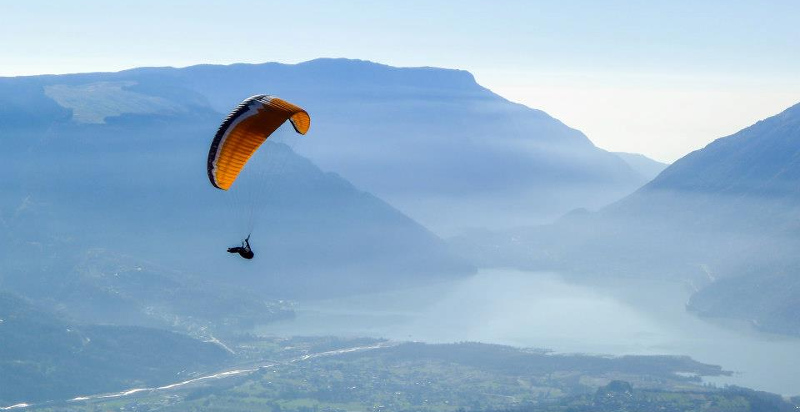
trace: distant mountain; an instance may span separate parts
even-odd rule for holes
[[[680,214],[685,225],[698,227],[718,239],[719,245],[711,247],[718,279],[692,297],[687,308],[702,315],[741,318],[769,331],[800,335],[800,259],[797,255],[800,245],[800,103],[777,115],[762,121],[729,137],[717,140],[702,150],[686,156],[644,188],[639,196],[663,198],[683,193],[685,212]]]
[[[480,257],[482,264],[499,264],[551,269],[601,276],[654,276],[686,282],[700,290],[689,302],[689,309],[701,314],[745,319],[762,328],[783,333],[800,334],[800,259],[797,254],[800,246],[800,108],[798,104],[777,115],[759,122],[733,135],[719,139],[677,161],[638,191],[596,213],[571,213],[554,224],[512,232],[485,234],[483,244],[457,239],[461,248]]]
[[[689,154],[666,169],[656,178],[636,192],[603,211],[604,216],[614,219],[626,218],[634,219],[645,228],[662,230],[665,237],[671,227],[677,239],[674,245],[702,252],[705,262],[720,261],[713,266],[724,272],[728,266],[739,266],[745,262],[751,265],[791,255],[789,244],[796,241],[800,232],[798,200],[800,193],[800,105],[796,105],[779,114],[761,121],[733,135],[716,140],[704,148]],[[761,256],[765,248],[770,250],[769,256]],[[664,236],[656,245],[665,242]]]
[[[6,184],[0,196],[1,257],[0,285],[31,296],[53,297],[69,288],[84,288],[77,295],[87,303],[87,290],[103,291],[117,301],[126,296],[124,307],[140,311],[164,299],[143,291],[162,283],[167,291],[183,283],[181,302],[191,303],[190,291],[214,290],[214,283],[245,288],[264,299],[302,298],[405,286],[439,277],[467,275],[475,270],[452,254],[442,240],[380,199],[357,188],[337,174],[324,172],[279,140],[268,142],[243,178],[244,185],[228,194],[210,187],[206,174],[206,158],[210,141],[224,114],[215,111],[204,96],[185,87],[172,77],[173,69],[155,69],[116,74],[91,74],[0,79],[0,137],[7,146],[1,155],[6,173]],[[126,281],[115,277],[114,260],[119,256],[180,274],[181,278],[124,271]],[[238,244],[256,222],[250,216],[260,217],[251,239],[257,255],[251,263],[226,253],[224,248]],[[80,271],[88,250],[95,250],[103,276]]]
[[[64,399],[89,393],[106,392],[127,389],[134,385],[159,385],[218,367],[228,360],[228,354],[216,345],[195,340],[185,336],[161,330],[136,327],[90,326],[73,324],[38,308],[12,294],[0,292],[0,407],[25,402]]]
[[[396,68],[363,61],[322,59],[295,65],[274,64],[135,69],[116,73],[0,78],[0,135],[7,147],[2,156],[8,183],[0,198],[0,222],[7,227],[10,262],[31,259],[36,266],[48,260],[38,256],[69,247],[77,260],[87,248],[102,248],[188,271],[215,272],[233,265],[272,295],[291,296],[380,287],[441,274],[468,273],[473,269],[456,258],[436,236],[377,198],[358,189],[338,175],[323,172],[314,163],[351,179],[360,187],[378,194],[439,231],[475,226],[511,226],[548,219],[576,206],[599,206],[631,191],[645,181],[618,157],[595,147],[584,135],[539,111],[509,102],[479,86],[468,72],[429,68]],[[259,256],[249,267],[218,251],[247,234],[238,223],[250,211],[235,210],[206,182],[204,162],[209,141],[221,119],[242,97],[261,92],[274,93],[306,107],[312,114],[312,132],[290,150],[282,144],[267,143],[271,177],[269,194],[259,202],[261,221],[252,238]],[[20,276],[34,269],[22,267],[5,276]]]
[[[614,152],[614,153],[629,165],[634,170],[640,174],[645,179],[649,181],[654,178],[669,165],[649,158],[641,154],[636,153]]]
[[[103,324],[138,325],[176,330],[203,339],[225,338],[258,325],[295,316],[290,305],[275,298],[269,299],[246,283],[225,278],[204,277],[168,268],[143,259],[138,259],[105,249],[89,249],[72,262],[71,256],[61,257],[57,263],[66,267],[33,276],[28,272],[23,276],[6,276],[3,283],[5,287],[22,293],[50,306],[61,314],[86,322]]]
[[[295,65],[267,64],[259,65],[199,66],[167,71],[152,69],[123,73],[127,76],[171,78],[172,84],[180,84],[205,96],[217,111],[227,110],[256,89],[280,95],[304,105],[312,114],[312,130],[309,142],[297,148],[325,170],[337,172],[358,186],[378,195],[438,233],[447,233],[468,227],[507,227],[549,220],[575,207],[599,207],[616,200],[646,182],[614,155],[596,147],[580,132],[567,126],[543,112],[510,102],[480,86],[469,72],[434,68],[397,68],[358,60],[320,59]]]
[[[313,115],[310,136],[295,148],[326,171],[337,172],[358,187],[375,194],[438,233],[451,233],[467,227],[509,227],[548,221],[576,207],[598,208],[628,194],[647,181],[616,156],[594,146],[582,133],[567,126],[543,112],[508,101],[477,84],[469,72],[432,68],[397,68],[359,60],[320,59],[294,65],[276,64],[199,65],[182,69],[164,68],[144,68],[120,72],[11,79],[0,83],[5,96],[25,96],[10,102],[8,114],[0,114],[0,122],[30,124],[29,118],[40,124],[58,121],[92,126],[157,115],[183,116],[198,111],[213,111],[216,122],[244,98],[257,93],[273,93],[305,107]]]
[[[789,264],[773,264],[758,266],[746,266],[735,272],[733,276],[719,279],[694,294],[687,304],[687,309],[701,316],[744,320],[759,329],[775,333],[800,336],[800,275],[800,265],[796,261]]]
[[[730,136],[715,140],[703,149],[693,152],[677,161],[655,180],[639,191],[643,193],[668,190],[693,193],[697,192],[757,198],[771,197],[796,198],[800,193],[800,186],[795,184],[800,177],[800,162],[797,158],[800,145],[800,103],[777,115],[761,121]]]

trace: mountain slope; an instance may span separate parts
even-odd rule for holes
[[[221,114],[226,113],[244,98],[257,93],[273,93],[305,107],[312,115],[312,126],[308,139],[297,146],[297,150],[324,170],[338,173],[358,187],[375,194],[438,233],[448,233],[467,227],[505,227],[547,221],[575,207],[600,207],[636,189],[646,181],[615,155],[595,147],[582,133],[567,126],[543,112],[508,101],[477,84],[471,74],[463,71],[432,68],[397,68],[363,61],[339,59],[320,59],[294,65],[271,63],[255,65],[238,64],[229,66],[201,65],[181,69],[145,68],[113,73],[27,78],[25,82],[42,84],[55,119],[65,115],[57,107],[72,110],[71,123],[100,124],[107,118],[155,114],[183,114],[202,106]]]
[[[684,209],[682,224],[702,227],[710,236],[724,234],[724,243],[718,248],[706,248],[716,261],[715,268],[720,278],[693,296],[688,305],[689,309],[701,315],[744,319],[767,331],[800,335],[800,261],[796,252],[800,246],[800,130],[800,103],[777,115],[759,122],[729,137],[717,140],[702,150],[686,156],[643,189],[639,196],[679,196],[686,199],[680,204]]]
[[[652,181],[626,198],[595,213],[571,213],[555,224],[512,233],[487,235],[485,244],[476,246],[461,239],[462,247],[471,252],[490,249],[485,245],[495,246],[501,253],[484,253],[483,259],[493,264],[518,265],[533,268],[547,268],[597,276],[654,276],[688,283],[700,291],[691,298],[688,308],[702,315],[740,318],[771,331],[800,335],[800,258],[796,257],[800,244],[800,104],[730,136],[721,138],[675,162]]]
[[[439,234],[477,226],[506,227],[547,220],[575,207],[598,207],[610,202],[640,186],[644,181],[615,156],[595,147],[581,132],[570,128],[543,112],[510,102],[477,84],[471,74],[463,71],[431,68],[397,68],[362,61],[321,59],[295,65],[267,65],[200,66],[179,70],[176,74],[188,87],[206,96],[215,108],[225,110],[256,87],[297,100],[314,114],[312,133],[322,138],[300,146],[298,150],[326,170],[338,172],[355,184],[385,199]]]
[[[800,126],[800,103],[777,115],[759,122],[731,136],[716,140],[703,149],[686,156],[667,169],[656,179],[618,206],[623,211],[647,208],[658,210],[655,205],[675,211],[673,222],[679,228],[700,230],[699,239],[687,241],[689,247],[702,250],[715,276],[713,282],[692,297],[687,308],[701,315],[744,319],[763,329],[776,332],[800,335],[800,261],[796,252],[800,246]]]
[[[651,180],[659,174],[670,165],[649,158],[641,154],[636,153],[614,152],[615,154],[628,164],[631,168],[637,172],[647,180]]]
[[[246,171],[251,181],[260,176],[268,181],[257,202],[211,188],[207,180],[205,166],[209,143],[223,115],[213,110],[204,97],[165,80],[153,83],[114,79],[114,73],[0,79],[0,90],[9,104],[0,108],[0,137],[8,145],[2,156],[8,184],[0,196],[0,222],[6,228],[2,241],[6,283],[19,284],[19,278],[49,293],[49,281],[78,263],[88,249],[107,250],[110,255],[128,255],[201,277],[248,288],[253,292],[277,298],[302,297],[401,286],[437,277],[468,274],[474,269],[456,258],[436,236],[375,196],[360,190],[336,174],[324,172],[282,143],[268,142],[260,153],[269,155],[254,162],[266,175]],[[238,244],[250,228],[246,221],[253,210],[261,217],[252,239],[258,258],[248,263],[226,253],[224,248]]]
[[[683,240],[682,249],[698,249],[724,273],[729,267],[768,261],[774,262],[787,256],[798,236],[798,199],[800,192],[800,105],[796,105],[779,114],[761,121],[733,135],[719,139],[675,162],[652,181],[633,194],[604,211],[605,216],[618,219],[625,217],[635,219],[651,228],[668,231],[670,225],[674,236],[695,235]],[[760,256],[768,248],[772,252],[767,256]]]
[[[125,389],[133,385],[146,385],[163,384],[178,377],[220,366],[228,357],[225,351],[213,344],[201,342],[178,334],[149,328],[74,325],[35,307],[23,299],[11,294],[0,292],[0,405],[4,406],[22,402],[62,399],[84,394]]]
[[[788,198],[799,196],[800,188],[795,184],[800,177],[800,168],[798,134],[800,130],[800,103],[777,115],[761,121],[730,136],[716,140],[704,148],[694,152],[677,161],[660,176],[641,190],[643,193],[661,190],[741,195],[752,197],[761,197],[772,195]]]

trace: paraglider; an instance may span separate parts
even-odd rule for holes
[[[249,243],[250,235],[243,240],[241,246],[228,248],[227,251],[229,253],[238,253],[242,258],[250,260],[254,257],[254,253],[252,251]]]
[[[296,132],[302,135],[306,134],[310,126],[310,117],[304,109],[274,96],[266,95],[256,95],[246,99],[229,114],[219,128],[211,144],[208,156],[207,165],[208,178],[214,187],[225,191],[229,190],[250,159],[263,143],[283,124],[288,120]],[[228,248],[229,253],[239,253],[244,259],[251,259],[254,255],[250,247],[249,234],[240,247]]]

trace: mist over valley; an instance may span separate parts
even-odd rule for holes
[[[637,154],[609,152],[594,145],[585,134],[540,110],[509,101],[481,85],[466,70],[394,67],[362,60],[319,59],[296,64],[273,63],[139,68],[118,72],[0,78],[0,135],[7,178],[0,196],[0,402],[0,406],[44,410],[205,410],[361,410],[389,404],[388,410],[524,410],[535,407],[601,411],[629,407],[668,406],[679,410],[792,410],[800,393],[800,279],[797,274],[800,106],[794,106],[667,165]],[[297,136],[289,123],[278,129],[250,160],[230,193],[212,189],[206,167],[211,139],[228,112],[248,96],[265,91],[303,106],[313,119],[307,136]],[[249,262],[224,251],[249,235],[257,257]]]

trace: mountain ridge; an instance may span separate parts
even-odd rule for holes
[[[62,97],[92,99],[93,87],[104,82],[111,103],[104,113],[78,108],[79,118],[96,119],[119,111],[123,93],[134,93],[141,102],[157,100],[175,103],[183,111],[209,110],[222,116],[243,99],[259,91],[281,96],[306,108],[313,116],[309,140],[316,134],[323,138],[297,146],[297,151],[324,170],[336,172],[359,187],[378,196],[440,235],[479,225],[506,227],[533,222],[543,223],[577,207],[597,208],[637,189],[646,180],[615,155],[596,147],[584,134],[540,110],[513,103],[477,83],[473,75],[464,70],[432,68],[401,68],[360,60],[338,59],[319,59],[288,65],[279,63],[216,65],[196,65],[183,68],[136,68],[118,72],[22,78],[22,83],[51,87],[59,85]],[[53,106],[51,123],[70,115],[69,108]],[[28,111],[53,104],[46,96],[40,96]],[[132,86],[107,82],[136,82]],[[117,97],[107,89],[116,88]]]
[[[503,234],[482,234],[487,239],[482,245],[463,238],[454,239],[468,255],[478,256],[480,264],[515,265],[530,269],[563,271],[574,276],[653,277],[685,283],[696,292],[687,303],[687,309],[702,316],[728,317],[746,321],[763,330],[794,335],[800,335],[800,267],[796,252],[800,246],[800,137],[800,103],[729,136],[723,137],[673,163],[650,182],[626,197],[596,212],[574,212],[554,223]],[[488,245],[501,252],[489,253]]]
[[[649,182],[664,170],[669,164],[657,161],[639,153],[621,152],[612,152],[616,155],[622,158],[632,168],[640,174]]]

